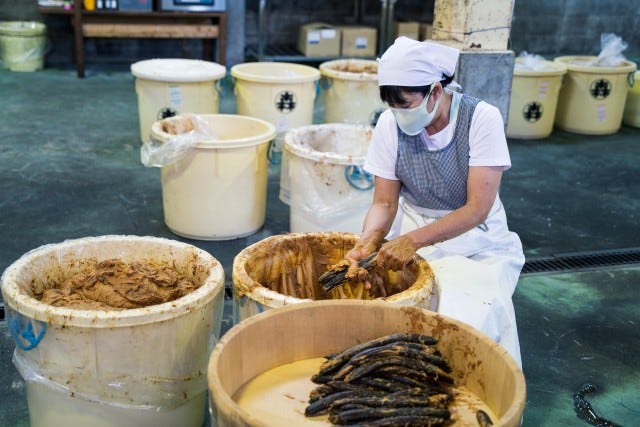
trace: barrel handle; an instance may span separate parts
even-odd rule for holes
[[[216,80],[214,84],[214,88],[215,92],[220,96],[218,97],[223,97],[225,94],[224,87],[222,83],[222,79],[218,80]]]
[[[632,88],[635,84],[635,71],[631,71],[633,72],[629,72],[627,78],[627,82],[630,88]]]
[[[282,151],[277,148],[276,146],[275,139],[271,139],[273,140],[269,141],[267,152],[267,158],[270,163],[274,165],[277,165],[281,163],[282,155]]]
[[[372,175],[362,169],[362,167],[354,165],[350,165],[345,168],[345,177],[348,183],[354,188],[361,191],[367,191],[374,187],[374,180]]]
[[[12,313],[9,310],[8,315],[8,324],[11,335],[17,347],[22,350],[28,351],[36,347],[42,339],[46,331],[46,323],[39,321],[26,318],[19,313]],[[33,322],[37,322],[40,327],[40,331],[37,335],[34,333]]]
[[[331,77],[322,77],[320,81],[320,85],[321,89],[326,90],[330,89],[332,87],[333,83],[333,79],[329,78]]]
[[[233,88],[233,92],[236,97],[237,97],[237,91],[236,78],[232,76],[231,77],[231,85]]]

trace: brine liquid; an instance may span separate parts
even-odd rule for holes
[[[308,404],[309,393],[318,385],[311,381],[311,377],[318,372],[325,358],[312,358],[298,361],[273,368],[255,377],[249,381],[232,396],[233,400],[242,408],[268,425],[277,426],[287,425],[328,426],[332,425],[328,420],[328,416],[306,417],[304,411]],[[476,416],[476,409],[483,409],[496,425],[497,417],[480,398],[463,386],[457,386],[455,398],[449,408],[455,421],[452,425],[457,426],[477,425]]]

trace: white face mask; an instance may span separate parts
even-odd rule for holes
[[[435,85],[434,84],[419,106],[414,108],[391,108],[393,114],[401,130],[406,134],[410,136],[414,136],[420,133],[425,128],[430,125],[435,117],[438,106],[443,96],[439,97],[436,101],[432,111],[428,112],[426,108],[427,103]]]

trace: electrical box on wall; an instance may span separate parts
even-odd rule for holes
[[[182,11],[205,12],[224,12],[226,9],[226,0],[159,0],[159,9],[166,11]]]

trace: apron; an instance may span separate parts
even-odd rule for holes
[[[457,319],[474,327],[501,345],[521,367],[520,349],[515,314],[512,301],[512,296],[525,260],[520,239],[517,234],[509,231],[507,227],[506,216],[501,202],[498,198],[485,223],[452,239],[419,249],[417,253],[428,261],[434,272],[436,286],[430,308],[438,313]],[[413,206],[401,198],[399,205],[399,215],[395,218],[398,222],[400,235],[422,227],[442,217],[444,213]]]
[[[457,319],[474,327],[501,345],[521,367],[521,360],[516,321],[512,300],[512,296],[525,260],[520,239],[517,234],[509,231],[505,212],[498,195],[490,212],[484,223],[452,239],[419,249],[417,253],[427,260],[434,271],[436,287],[430,309],[439,313]],[[405,196],[400,196],[398,212],[387,239],[391,239],[428,224],[448,214],[452,210],[437,210],[424,208],[411,203]],[[457,117],[460,97],[457,93],[452,106],[451,118]],[[467,113],[462,120],[470,120]]]

